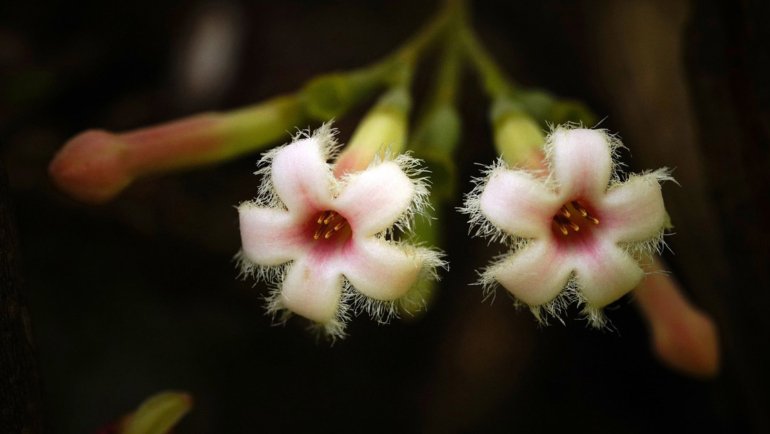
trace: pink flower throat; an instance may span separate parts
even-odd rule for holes
[[[577,199],[563,205],[557,212],[552,219],[552,229],[557,239],[568,237],[571,238],[582,237],[589,233],[593,227],[599,225],[599,219],[594,215],[582,204]]]
[[[310,225],[313,228],[312,235],[313,240],[319,242],[333,242],[338,243],[346,241],[351,237],[352,233],[349,223],[345,218],[335,211],[329,210],[325,210],[316,215]]]

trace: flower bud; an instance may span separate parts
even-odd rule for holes
[[[709,315],[692,304],[686,297],[678,284],[665,270],[659,260],[655,260],[648,268],[648,276],[635,292],[637,304],[650,327],[652,346],[657,357],[668,366],[681,372],[699,378],[713,378],[720,372],[720,348],[719,335],[716,324]]]
[[[88,130],[69,140],[57,154],[49,166],[49,173],[58,187],[75,198],[86,202],[99,203],[109,201],[117,195],[137,177],[221,161],[228,159],[276,141],[301,120],[301,108],[297,96],[289,95],[275,98],[253,106],[226,113],[206,113],[155,126],[143,128],[123,133],[114,133],[103,130]]]
[[[189,394],[182,392],[171,392],[167,391],[156,394],[145,400],[135,412],[125,415],[120,419],[101,428],[96,432],[100,434],[168,434],[178,422],[192,408],[192,399]]]
[[[461,122],[459,114],[455,106],[450,104],[443,104],[430,110],[417,126],[411,140],[412,147],[415,151],[415,156],[425,161],[431,173],[433,188],[432,194],[435,200],[448,200],[452,198],[456,189],[457,180],[456,167],[454,163],[454,151],[460,139]]]
[[[494,102],[491,112],[495,145],[502,158],[512,166],[518,166],[536,168],[541,167],[542,149],[545,138],[540,127],[534,119],[523,110],[519,104],[506,98],[501,98]]]
[[[382,157],[386,151],[393,155],[398,155],[404,148],[407,136],[408,122],[407,118],[411,104],[411,98],[407,90],[402,87],[396,87],[384,94],[377,103],[365,116],[359,124],[352,137],[349,144],[339,157],[335,169],[335,176],[340,177],[346,173],[361,170],[367,167],[379,153]]]

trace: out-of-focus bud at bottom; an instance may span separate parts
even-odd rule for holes
[[[168,434],[182,417],[188,413],[192,406],[192,398],[189,394],[182,392],[165,391],[154,395],[145,400],[136,411],[126,416],[118,423],[98,431],[98,434]]]

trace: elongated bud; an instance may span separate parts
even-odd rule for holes
[[[75,198],[86,202],[99,203],[111,200],[138,177],[227,160],[241,154],[255,150],[278,140],[303,119],[300,101],[295,95],[277,97],[253,106],[225,113],[206,113],[159,125],[121,133],[114,133],[103,130],[88,130],[69,140],[54,158],[49,167],[49,173],[58,187]]]
[[[396,156],[404,149],[407,135],[408,123],[408,115],[411,104],[411,99],[407,90],[403,87],[396,87],[384,94],[377,103],[365,116],[359,124],[348,145],[338,159],[334,170],[335,176],[340,177],[346,173],[361,170],[367,167],[378,154],[382,156],[386,151]]]
[[[495,145],[498,152],[509,165],[530,168],[538,168],[542,167],[544,136],[540,126],[531,116],[524,111],[520,104],[507,98],[498,98],[492,107],[491,114]]]

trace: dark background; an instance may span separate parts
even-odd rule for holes
[[[232,255],[240,248],[235,204],[254,196],[258,180],[252,174],[257,154],[212,167],[139,181],[113,202],[102,206],[81,205],[53,189],[45,169],[56,150],[71,136],[91,126],[118,131],[165,121],[204,110],[227,110],[293,90],[318,73],[361,66],[378,59],[405,40],[435,10],[432,1],[313,2],[309,1],[205,3],[140,0],[131,2],[3,2],[0,6],[0,141],[10,189],[2,192],[3,208],[14,210],[19,241],[2,247],[15,254],[17,281],[29,306],[42,398],[27,410],[41,417],[47,432],[90,433],[136,407],[145,397],[164,389],[187,390],[195,397],[195,407],[179,426],[177,433],[328,432],[601,432],[624,433],[699,432],[768,432],[769,301],[769,204],[770,70],[767,2],[557,1],[475,5],[475,23],[490,49],[517,81],[583,100],[605,119],[603,126],[620,133],[631,152],[623,155],[634,170],[671,166],[681,186],[667,185],[664,192],[675,229],[665,258],[696,304],[716,318],[722,341],[722,372],[715,380],[693,380],[662,367],[650,351],[645,323],[628,299],[608,313],[618,332],[595,332],[578,320],[539,329],[527,312],[516,312],[502,296],[491,306],[482,303],[474,272],[501,248],[467,238],[464,219],[453,211],[445,214],[447,250],[452,266],[430,310],[422,319],[379,327],[362,316],[349,325],[349,338],[331,347],[310,337],[300,320],[272,328],[259,299],[265,287],[237,280]],[[463,191],[479,170],[474,164],[495,158],[487,125],[487,103],[472,78],[463,87],[462,111],[465,125],[460,156]],[[223,48],[213,74],[194,82],[186,55],[204,17],[220,13],[231,50]],[[346,140],[363,109],[336,123]],[[420,90],[430,84],[430,67],[417,78]],[[35,390],[34,362],[23,370]]]

